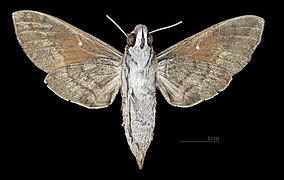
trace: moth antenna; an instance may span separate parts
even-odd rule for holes
[[[119,25],[111,18],[107,15],[106,16],[113,24],[114,22],[114,26],[115,24],[123,34],[127,37],[129,37],[127,35]]]
[[[178,25],[182,23],[182,21],[180,21],[176,23],[165,27],[159,28],[148,33],[150,33],[151,34],[158,31],[164,30],[170,28],[171,28]]]

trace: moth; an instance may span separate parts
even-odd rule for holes
[[[153,38],[146,26],[141,24],[137,25],[131,33],[127,35],[127,44],[123,53],[97,38],[55,17],[39,12],[27,10],[13,12],[12,16],[16,34],[19,43],[30,60],[39,68],[48,74],[44,81],[53,92],[62,98],[90,109],[96,109],[108,107],[114,101],[116,94],[120,91],[122,99],[122,105],[123,125],[127,141],[140,169],[142,169],[147,150],[153,138],[155,123],[156,89],[160,91],[169,104],[179,107],[190,107],[215,96],[227,87],[233,76],[244,68],[250,60],[253,52],[260,43],[265,21],[260,17],[252,15],[247,15],[234,18],[221,22],[181,41],[156,55],[153,49]]]

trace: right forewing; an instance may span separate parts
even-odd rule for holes
[[[264,26],[264,20],[258,16],[246,15],[227,20],[212,26],[196,34],[185,39],[165,50],[157,55],[158,66],[156,75],[158,88],[159,88],[167,101],[174,106],[185,107],[192,106],[204,100],[210,99],[226,88],[230,81],[233,75],[242,70],[250,60],[252,54],[260,42]]]

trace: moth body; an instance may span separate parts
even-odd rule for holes
[[[145,156],[148,148],[153,138],[153,134],[155,123],[155,112],[156,100],[155,95],[156,91],[155,78],[155,71],[156,67],[153,49],[149,45],[147,41],[148,32],[146,27],[143,25],[137,25],[133,32],[129,36],[128,38],[133,38],[127,42],[129,42],[125,49],[125,54],[123,60],[122,83],[121,91],[122,97],[123,124],[127,141],[132,152],[136,158],[139,168],[142,168]]]

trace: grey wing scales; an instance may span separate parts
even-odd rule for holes
[[[46,78],[45,77],[45,82],[52,91],[59,96],[64,99],[83,106],[89,108],[94,108],[94,109],[107,107],[114,101],[115,97],[118,92],[121,85],[121,81],[120,70],[118,66],[108,64],[109,59],[98,59],[88,61],[78,64],[74,64],[63,67],[56,70],[48,74]]]
[[[168,59],[170,60],[160,62],[159,67],[157,73],[157,78],[158,86],[168,103],[174,106],[185,107],[189,107],[194,105],[200,102],[211,98],[218,94],[218,92],[226,88],[232,78],[228,72],[222,68],[211,64],[188,59]]]
[[[45,82],[52,91],[64,99],[89,108],[101,108],[110,105],[113,101],[121,85],[120,78],[121,73],[120,64],[122,59],[122,55],[119,51],[97,38],[59,19],[55,17],[39,12],[27,10],[17,11],[12,14],[16,34],[19,42],[24,51],[32,62],[38,67],[49,74],[45,77]]]
[[[233,18],[212,26],[197,34],[185,39],[169,48],[157,55],[158,64],[157,75],[157,85],[167,101],[174,106],[189,107],[194,105],[202,101],[213,97],[226,88],[231,80],[232,76],[242,70],[250,60],[253,52],[260,42],[264,25],[264,20],[259,17],[250,15]]]

